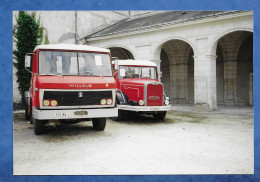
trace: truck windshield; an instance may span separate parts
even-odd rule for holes
[[[71,52],[59,51],[40,51],[39,54],[39,74],[44,75],[75,75],[98,76],[112,76],[110,57],[108,54],[96,53]]]
[[[128,78],[140,78],[157,79],[156,68],[154,67],[144,67],[126,66],[120,66],[119,68],[119,72],[118,77],[119,79]]]

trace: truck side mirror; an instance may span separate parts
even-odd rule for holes
[[[113,75],[115,78],[116,76],[116,75],[118,72],[118,70],[116,70]]]
[[[25,60],[25,64],[24,62],[25,66],[24,64],[26,70],[30,72],[32,72],[26,68],[30,68],[31,67],[32,57],[32,53],[28,53],[27,55],[26,53]]]
[[[25,68],[27,68],[31,67],[31,61],[32,55],[30,55],[26,54],[25,59]]]
[[[119,69],[118,60],[115,60],[115,70],[118,70]]]
[[[111,62],[114,64],[114,69],[117,70],[118,70],[119,66],[118,65],[118,58],[116,57],[112,57],[112,59],[115,59]]]

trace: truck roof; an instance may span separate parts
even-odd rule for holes
[[[157,65],[153,62],[149,60],[136,60],[129,59],[125,60],[118,60],[118,65],[122,66],[126,65],[124,66],[152,66],[156,67]]]
[[[87,51],[104,52],[110,52],[110,50],[108,49],[96,47],[84,45],[68,44],[48,44],[44,45],[39,45],[35,47],[34,51],[38,50],[39,49],[45,49],[62,50],[70,50],[83,51]]]

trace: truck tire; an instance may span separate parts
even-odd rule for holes
[[[118,110],[118,116],[117,117],[113,117],[112,120],[116,121],[120,121],[124,119],[124,112],[122,110]]]
[[[103,131],[105,129],[106,123],[106,118],[93,118],[92,121],[93,126],[94,130],[101,131]]]
[[[153,114],[153,117],[157,120],[164,120],[164,119],[166,115],[166,111],[162,111],[164,112],[158,112],[160,113]]]
[[[44,126],[45,128],[45,120],[32,119],[34,120],[34,131],[35,135],[39,135],[44,133],[44,128],[45,130]]]

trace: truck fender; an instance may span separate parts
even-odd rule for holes
[[[164,104],[166,100],[168,100],[170,105],[170,100],[166,93],[164,91],[163,94],[163,102]]]
[[[117,104],[126,105],[130,104],[128,103],[128,99],[127,95],[120,90],[117,90],[116,93],[116,98]]]

